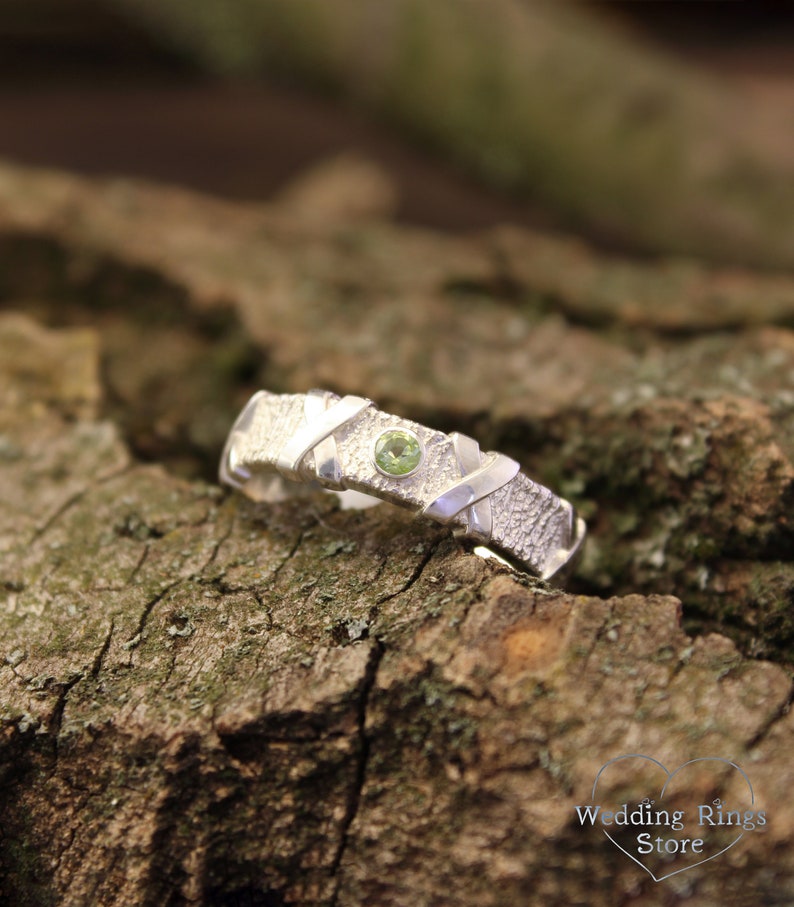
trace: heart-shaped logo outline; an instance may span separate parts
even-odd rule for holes
[[[754,790],[748,777],[741,767],[729,760],[721,757],[700,757],[687,761],[671,772],[658,760],[643,754],[634,753],[616,757],[610,760],[599,769],[594,781],[591,798],[594,802],[599,779],[604,771],[611,765],[625,759],[639,758],[647,760],[655,764],[665,772],[667,778],[661,790],[660,799],[664,797],[665,792],[675,776],[686,767],[695,763],[709,761],[718,762],[733,767],[741,774],[748,786],[750,794],[750,805],[754,806]],[[740,832],[735,840],[718,852],[704,859],[690,865],[683,867],[658,878],[650,869],[618,843],[606,830],[602,829],[606,837],[619,849],[651,876],[654,881],[658,883],[673,876],[697,867],[706,863],[722,855],[736,845],[744,837],[744,832]]]

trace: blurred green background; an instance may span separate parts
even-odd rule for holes
[[[536,0],[297,0],[34,0],[0,0],[0,157],[94,173],[121,173],[169,181],[236,198],[267,199],[306,167],[330,155],[351,149],[377,160],[392,176],[398,188],[397,217],[448,229],[471,229],[507,220],[576,231],[597,243],[638,253],[666,252],[785,270],[794,265],[794,13],[788,4],[635,2],[590,4]]]

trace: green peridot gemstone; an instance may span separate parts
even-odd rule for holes
[[[385,432],[376,440],[374,451],[374,458],[376,465],[380,471],[387,475],[397,477],[404,477],[414,472],[419,466],[423,458],[422,446],[416,436],[411,432],[399,429],[393,429]]]

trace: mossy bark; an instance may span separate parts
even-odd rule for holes
[[[434,0],[388,0],[338,0],[332,6],[322,0],[227,0],[222,9],[210,0],[103,0],[160,38],[218,74],[283,76],[364,107],[491,184],[533,197],[577,227],[654,253],[664,250],[789,269],[794,263],[794,140],[790,103],[778,95],[772,101],[727,77],[702,72],[619,27],[583,4],[545,0]]]
[[[789,331],[794,291],[783,279],[668,263],[643,265],[604,258],[560,238],[504,231],[455,240],[345,213],[315,174],[326,216],[306,217],[308,189],[276,208],[245,207],[130,183],[96,183],[5,167],[0,172],[0,394],[0,730],[2,899],[14,904],[445,904],[664,904],[691,891],[703,904],[754,905],[794,889],[791,648],[794,335]],[[531,473],[572,498],[590,521],[591,540],[572,593],[555,590],[477,557],[439,528],[387,508],[343,512],[323,496],[265,508],[223,493],[211,479],[219,448],[237,408],[256,385],[295,391],[317,385],[370,395],[385,406],[447,429],[459,428],[517,457]],[[629,752],[647,753],[672,768],[699,756],[719,756],[744,766],[771,823],[716,859],[660,884],[575,817],[603,763]],[[719,776],[698,793],[717,798],[730,784]],[[345,176],[337,165],[332,186],[346,199]]]

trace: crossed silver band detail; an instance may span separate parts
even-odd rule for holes
[[[314,390],[306,394],[273,394],[263,390],[254,395],[239,415],[229,435],[220,463],[220,480],[256,500],[279,500],[287,495],[283,479],[314,484],[335,492],[354,491],[412,509],[494,550],[519,567],[547,579],[570,567],[584,540],[585,525],[570,503],[522,474],[518,462],[498,452],[482,452],[474,439],[459,433],[446,434],[378,410],[370,399],[349,395],[341,398],[330,392]],[[373,453],[377,439],[395,434],[416,441],[413,451],[418,465],[403,474],[383,472]]]

